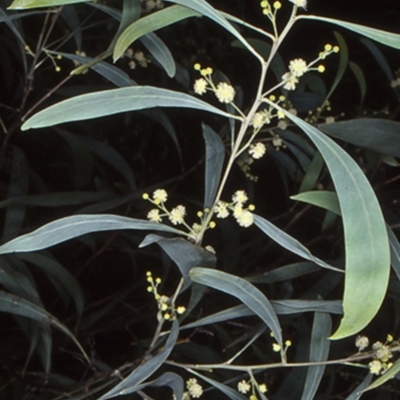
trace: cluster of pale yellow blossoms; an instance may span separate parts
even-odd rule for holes
[[[399,346],[399,342],[393,340],[393,336],[389,334],[387,337],[385,344],[379,341],[375,342],[372,346],[372,350],[374,359],[369,363],[369,369],[371,374],[380,375],[386,372],[394,364],[390,360],[393,356],[392,351],[392,347]],[[357,336],[355,343],[360,352],[368,348],[369,344],[369,339],[365,336]]]
[[[256,394],[256,390],[258,389],[258,391],[262,393],[266,393],[268,389],[266,384],[262,383],[263,384],[259,384],[251,380],[249,381],[243,380],[239,382],[238,381],[237,388],[240,393],[246,394],[250,392],[251,389],[252,393],[249,398],[251,400],[257,400],[258,398]],[[257,389],[256,387],[257,384]]]
[[[186,385],[187,391],[185,391],[181,400],[192,400],[190,399],[200,398],[203,393],[203,389],[201,385],[198,382],[196,378],[191,378],[187,380]],[[173,400],[177,400],[177,399],[174,393],[173,398]]]
[[[194,92],[199,95],[204,95],[207,91],[213,91],[219,102],[228,104],[233,102],[236,93],[234,88],[229,84],[225,82],[221,82],[215,85],[212,79],[213,68],[209,67],[203,69],[200,64],[196,63],[194,66],[195,70],[200,72],[201,78],[197,79],[194,84]]]
[[[167,209],[165,204],[168,198],[168,193],[163,189],[156,189],[153,193],[151,199],[149,193],[144,193],[142,196],[143,199],[149,201],[157,207],[150,210],[147,215],[148,220],[154,222],[161,223],[163,218],[166,216],[173,225],[181,225],[185,226],[189,233],[188,236],[195,240],[202,229],[202,219],[204,214],[201,210],[196,214],[200,219],[200,223],[193,223],[192,226],[188,225],[185,220],[186,212],[186,208],[182,205],[178,205],[170,210]],[[212,229],[216,227],[216,224],[213,220],[208,223],[207,229],[211,228]],[[207,246],[206,249],[212,251],[211,247]]]
[[[323,73],[325,69],[324,65],[321,64],[316,67],[313,66],[319,61],[323,60],[329,55],[333,53],[337,53],[339,51],[339,47],[326,44],[323,51],[319,53],[318,58],[308,64],[307,65],[306,61],[300,58],[291,60],[289,64],[289,71],[282,76],[282,80],[283,88],[290,91],[295,90],[301,76],[302,76],[307,72],[313,70]]]
[[[158,289],[159,284],[160,286],[161,280],[160,276],[154,279],[151,272],[147,270],[146,275],[146,279],[149,284],[147,288],[148,292],[153,294],[158,306],[159,311],[156,318],[160,321],[163,320],[175,320],[178,313],[180,315],[186,311],[186,307],[182,306],[175,307],[175,305],[171,303],[171,299],[167,296],[159,294]]]
[[[130,48],[126,50],[125,55],[129,60],[130,58],[129,65],[130,69],[135,69],[138,65],[144,68],[148,66],[151,61],[150,59],[146,57],[142,51],[137,51],[135,52]]]
[[[217,218],[225,219],[229,216],[231,211],[238,224],[243,227],[248,227],[252,225],[254,221],[254,216],[252,212],[255,210],[255,206],[251,204],[245,209],[244,204],[248,201],[248,197],[244,190],[238,190],[233,194],[232,198],[232,202],[228,203],[223,201],[218,201],[214,208],[215,213]]]

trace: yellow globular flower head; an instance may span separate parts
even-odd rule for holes
[[[182,306],[178,306],[176,310],[177,313],[181,315],[182,314],[186,311],[186,307]]]
[[[295,90],[296,86],[299,81],[297,77],[290,72],[286,72],[282,77],[283,84],[284,82],[283,88],[287,90]]]
[[[178,206],[172,209],[168,217],[172,224],[175,225],[181,224],[184,222],[184,218],[186,214],[186,208],[182,205],[178,205]]]
[[[249,392],[251,388],[250,384],[247,381],[243,380],[239,382],[238,381],[237,387],[239,392],[245,394]]]
[[[389,342],[389,343],[393,341],[394,339],[392,335],[390,334],[388,334],[387,337],[387,342]]]
[[[317,71],[321,73],[325,72],[325,66],[321,64],[321,66],[320,64],[317,68]]]
[[[334,53],[338,53],[340,49],[339,46],[338,47],[337,45],[333,47],[333,51]]]
[[[292,75],[296,77],[300,77],[306,73],[308,69],[307,63],[302,59],[298,58],[300,59],[295,59],[290,61],[289,66],[289,70]]]
[[[258,387],[261,393],[266,393],[268,390],[267,385],[264,383],[261,384],[260,383]]]
[[[255,159],[259,159],[263,157],[263,156],[266,152],[266,147],[263,142],[259,142],[255,144],[252,144],[249,149],[249,154]]]
[[[269,98],[269,100],[274,101],[272,102],[276,101],[276,96],[274,95],[270,95]]]
[[[158,189],[153,192],[153,200],[156,205],[158,205],[167,201],[168,196],[166,191],[163,189]]]
[[[234,99],[236,93],[234,88],[229,84],[225,82],[220,82],[217,86],[215,93],[216,96],[218,100],[222,103],[227,103],[225,104],[231,103]]]
[[[203,393],[203,389],[201,385],[197,382],[197,379],[193,378],[192,378],[187,381],[186,385],[190,395],[193,398],[200,398]]]
[[[200,78],[195,81],[193,88],[195,93],[199,95],[202,95],[206,93],[208,84],[206,80],[204,78]]]
[[[279,10],[282,6],[281,2],[279,1],[275,1],[273,4],[274,9]]]
[[[332,46],[331,44],[327,44],[324,46],[324,50],[327,52],[330,52],[332,50]]]
[[[210,221],[209,226],[212,230],[213,229],[217,226],[216,225],[215,221]]]
[[[239,225],[246,228],[250,226],[254,223],[254,217],[252,213],[250,211],[246,210],[242,210],[242,212],[238,213],[237,217],[236,215],[236,220]]]
[[[262,2],[261,0],[260,6],[263,8],[270,6],[269,5],[268,1],[264,0]]]
[[[365,349],[369,346],[369,341],[368,337],[359,335],[356,338],[355,342],[355,346],[360,350],[358,351],[362,351]]]
[[[227,203],[222,201],[218,201],[214,208],[214,212],[216,213],[216,217],[221,219],[225,218],[229,216],[228,205]]]
[[[149,211],[147,215],[148,220],[150,221],[159,223],[162,222],[162,217],[161,219],[160,211],[157,209],[153,209]]]
[[[281,350],[281,346],[277,343],[273,343],[272,347],[274,352],[279,352]]]
[[[149,199],[149,194],[147,193],[143,193],[142,195],[142,199],[147,200]]]
[[[249,398],[249,400],[258,400],[256,395],[252,394]]]
[[[201,65],[198,63],[196,63],[194,64],[194,68],[196,71],[200,71],[201,69]]]
[[[307,0],[288,0],[291,2],[297,7],[301,8],[306,9],[307,5]]]
[[[232,199],[233,203],[238,204],[243,204],[247,202],[248,201],[248,197],[245,191],[243,190],[237,190],[232,197]]]
[[[371,374],[379,375],[382,368],[383,367],[381,362],[378,360],[374,360],[369,363],[369,369]]]

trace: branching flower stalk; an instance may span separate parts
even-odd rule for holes
[[[230,174],[233,165],[241,152],[241,148],[244,138],[252,120],[260,105],[264,102],[263,91],[267,74],[271,63],[273,59],[287,35],[296,21],[297,7],[293,7],[291,15],[280,35],[273,40],[271,51],[267,61],[260,57],[256,57],[259,59],[261,66],[261,71],[255,100],[246,118],[242,121],[230,155],[215,198],[214,206],[220,201],[224,188]],[[214,214],[214,207],[212,207],[209,213],[206,214],[202,222],[202,227],[196,238],[195,243],[201,245],[205,232]]]

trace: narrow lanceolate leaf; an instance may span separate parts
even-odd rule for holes
[[[331,319],[329,315],[324,313],[315,313],[310,344],[310,353],[309,362],[319,362],[326,361],[328,357],[330,346],[330,341],[327,339],[331,332]],[[325,369],[325,365],[320,365],[316,366],[312,366],[308,367],[305,383],[303,394],[301,400],[310,400],[314,399]]]
[[[221,271],[205,268],[197,268],[197,267],[190,270],[190,277],[193,281],[237,297],[240,301],[254,312],[254,314],[258,315],[271,330],[274,334],[274,336],[278,343],[282,346],[282,337],[280,324],[276,314],[272,306],[269,301],[263,293],[249,282],[241,278]]]
[[[136,219],[114,215],[105,215],[78,215],[64,218],[51,222],[32,232],[16,238],[0,246],[0,254],[35,251],[47,248],[70,239],[81,236],[88,233],[95,232],[126,229],[133,230],[151,230],[182,234],[182,232],[178,230],[165,225],[145,220]]]
[[[119,37],[115,45],[113,53],[114,62],[115,61],[122,57],[129,46],[139,38],[149,33],[187,18],[195,16],[202,16],[199,13],[189,8],[183,6],[175,5],[161,10],[139,19],[126,28]]]
[[[221,110],[205,102],[187,94],[160,88],[148,86],[140,86],[114,89],[81,95],[63,101],[47,108],[34,115],[30,118],[22,125],[21,130],[27,130],[33,128],[40,128],[52,126],[63,123],[84,120],[111,115],[123,112],[147,109],[157,107],[173,107],[197,109],[209,112],[226,117],[240,119],[240,117],[235,116]]]
[[[147,387],[156,387],[169,386],[173,391],[177,399],[182,399],[184,390],[184,382],[181,376],[180,376],[175,373],[170,372],[166,372],[155,380],[148,382],[146,382],[136,386],[130,390],[129,393],[133,393],[143,389]],[[124,393],[128,394],[128,392]]]
[[[369,118],[362,118],[353,120],[336,122],[331,124],[323,124],[319,125],[319,129],[330,136],[358,146],[366,148],[385,154],[400,157],[400,123],[395,121]]]
[[[89,363],[90,361],[87,355],[75,337],[69,329],[41,307],[19,297],[2,291],[0,291],[0,312],[5,312],[22,316],[42,322],[45,322],[52,325],[64,333],[72,339]]]
[[[336,189],[343,221],[345,244],[345,270],[345,283],[343,300],[344,314],[338,329],[330,339],[339,339],[356,334],[369,324],[380,308],[386,293],[389,279],[390,267],[390,253],[389,242],[384,219],[377,199],[366,177],[355,161],[339,146],[319,130],[292,114],[282,109],[286,116],[302,129],[314,143],[323,157],[329,170]]]
[[[205,188],[204,209],[211,208],[214,203],[216,192],[217,192],[221,176],[225,153],[225,149],[221,139],[208,125],[203,125],[203,136],[205,141],[206,147],[205,179]]]
[[[257,215],[254,215],[254,221],[255,225],[263,231],[267,235],[273,240],[286,249],[300,256],[313,262],[322,267],[340,272],[344,271],[329,265],[322,260],[312,255],[308,249],[295,239],[265,219]]]
[[[7,8],[16,10],[21,9],[31,8],[44,7],[50,7],[64,5],[79,3],[88,2],[92,0],[14,0],[14,2]]]
[[[174,321],[172,327],[171,332],[162,350],[155,355],[138,366],[135,370],[116,386],[98,399],[103,400],[122,395],[128,394],[134,392],[137,385],[141,383],[159,369],[168,357],[172,350],[178,337],[179,331],[179,325],[177,321]]]
[[[369,27],[345,21],[338,20],[319,16],[311,15],[301,15],[296,18],[298,19],[313,20],[325,22],[333,24],[357,33],[378,42],[388,46],[396,49],[400,49],[400,34],[393,33]]]
[[[211,268],[214,268],[216,264],[216,256],[200,247],[193,244],[182,238],[165,238],[161,236],[153,234],[148,234],[139,247],[144,247],[156,242],[177,265],[184,279],[184,283],[182,289],[183,292],[191,283],[189,276],[189,270],[195,266],[199,266]]]

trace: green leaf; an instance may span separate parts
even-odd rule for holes
[[[338,329],[330,339],[339,339],[356,334],[369,324],[380,308],[386,293],[389,279],[390,267],[390,248],[384,219],[377,199],[366,177],[355,161],[333,141],[317,129],[294,115],[282,109],[286,116],[302,129],[314,143],[323,157],[330,172],[338,197],[343,220],[345,244],[346,263],[345,284],[343,301],[344,309],[344,316]]]
[[[187,18],[201,15],[197,12],[184,6],[175,5],[161,10],[139,19],[128,26],[121,34],[116,42],[113,53],[114,62],[124,55],[125,52],[131,44],[139,38],[147,34]]]
[[[220,271],[207,268],[203,268],[195,267],[190,270],[190,277],[193,281],[237,297],[244,304],[263,320],[263,321],[271,330],[274,334],[275,338],[280,345],[283,346],[282,336],[280,324],[275,312],[269,301],[263,293],[249,282],[239,277]]]
[[[92,1],[90,0],[14,0],[12,4],[7,8],[10,9],[14,9],[16,10],[21,9],[41,7],[51,7],[63,5],[73,4],[87,2]]]
[[[361,112],[367,90],[367,86],[365,76],[362,70],[359,66],[359,65],[352,61],[349,61],[349,66],[351,70],[355,76],[360,88],[360,100],[359,109]]]
[[[170,78],[174,77],[176,73],[176,65],[172,54],[168,48],[162,40],[158,36],[153,33],[149,33],[141,37],[141,42],[158,63],[163,67],[167,74]]]
[[[213,207],[216,193],[218,189],[221,177],[222,168],[224,163],[225,149],[221,139],[211,128],[204,124],[203,123],[202,129],[206,147],[205,176],[205,186],[204,209]]]
[[[393,33],[369,27],[357,24],[330,18],[312,15],[300,15],[295,18],[298,20],[312,20],[325,22],[333,24],[357,33],[383,44],[396,49],[400,49],[400,34]]]
[[[338,198],[335,192],[328,191],[324,191],[313,191],[301,193],[297,195],[291,197],[292,200],[304,202],[310,204],[323,208],[332,212],[338,215],[341,215],[340,206]]]
[[[140,385],[135,386],[129,393],[133,393],[143,389],[147,387],[152,387],[169,386],[173,391],[177,399],[182,399],[184,390],[184,382],[181,376],[180,376],[175,373],[170,372],[166,372],[158,378],[152,381],[146,382]]]
[[[105,214],[103,215],[78,215],[59,219],[43,226],[32,232],[16,238],[11,241],[0,246],[0,254],[35,251],[47,248],[70,239],[81,236],[87,233],[104,231],[128,229],[131,230],[151,230],[168,232],[178,234],[182,234],[183,232],[168,226],[150,221]]]
[[[161,367],[173,349],[179,334],[179,325],[177,321],[174,321],[172,325],[171,332],[163,348],[157,354],[138,366],[134,371],[112,389],[98,399],[101,400],[105,400],[120,395],[124,395],[135,392],[137,386]]]
[[[319,312],[336,314],[340,315],[343,314],[342,306],[340,301],[310,300],[271,300],[271,304],[274,310],[277,315],[286,315],[301,314],[305,312]],[[181,329],[187,329],[205,325],[216,324],[214,323],[229,321],[233,319],[241,318],[255,315],[255,313],[245,305],[240,305],[238,306],[232,307],[205,317],[181,327]]]
[[[195,245],[182,238],[166,238],[153,234],[149,234],[138,247],[144,247],[156,242],[177,265],[181,273],[184,280],[182,291],[186,289],[191,283],[189,276],[189,270],[195,266],[199,266],[211,268],[215,268],[216,262],[216,257],[211,253],[198,246]]]
[[[308,249],[295,239],[265,219],[257,215],[254,215],[254,224],[264,232],[268,236],[273,240],[286,249],[306,259],[311,261],[324,268],[333,270],[339,272],[343,272],[343,271],[330,265],[326,263],[322,260],[312,255]]]
[[[358,146],[366,148],[385,154],[397,157],[400,157],[400,122],[381,119],[363,118],[353,120],[337,122],[329,124],[322,124],[317,127],[330,136]]]
[[[21,130],[27,130],[33,128],[40,128],[52,126],[66,122],[79,121],[93,118],[106,116],[128,111],[141,110],[156,107],[173,107],[197,109],[210,112],[219,115],[231,118],[240,119],[240,117],[234,116],[215,107],[203,101],[184,93],[148,86],[141,86],[139,87],[128,87],[90,93],[81,95],[65,100],[47,108],[34,115],[30,118],[22,125]]]
[[[86,360],[90,363],[89,359],[85,352],[77,340],[67,327],[61,323],[54,317],[42,308],[26,300],[14,295],[0,291],[0,311],[23,316],[41,322],[45,322],[54,326],[72,339],[84,356]]]
[[[324,313],[315,313],[310,343],[310,351],[309,362],[317,362],[326,361],[328,357],[330,346],[330,341],[328,340],[331,330],[331,319],[329,315]],[[325,365],[319,365],[317,366],[312,366],[308,367],[303,394],[301,400],[313,400],[317,391],[325,369]]]
[[[320,154],[321,153],[317,152],[314,157],[302,181],[300,186],[299,191],[302,192],[312,189],[316,186],[317,181],[320,175],[322,168],[324,164],[323,159]]]

